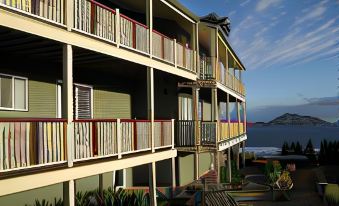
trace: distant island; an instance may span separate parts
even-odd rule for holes
[[[269,126],[270,125],[303,125],[322,126],[337,126],[337,123],[331,123],[316,117],[308,116],[304,116],[296,114],[295,114],[286,113],[266,123],[264,122],[256,122],[255,125]]]

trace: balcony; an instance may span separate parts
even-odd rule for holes
[[[244,127],[244,123],[232,122],[229,123],[224,121],[218,122],[205,121],[183,120],[178,120],[176,126],[176,132],[175,147],[187,147],[206,146],[215,147],[217,143],[237,137],[245,134]],[[196,133],[196,124],[200,125],[199,126],[199,134]]]
[[[176,143],[176,147],[194,147],[198,145],[205,146],[210,146],[215,147],[216,141],[216,129],[217,125],[216,122],[205,121],[183,120],[179,120],[177,123]],[[199,127],[199,134],[196,133],[196,127],[197,123]],[[199,137],[200,135],[200,138],[196,138]]]
[[[93,0],[73,0],[74,4],[72,28],[71,30],[94,38],[102,40],[113,45],[137,52],[143,55],[150,56],[150,51],[149,47],[150,35],[149,28],[145,25],[105,5],[99,3]],[[182,45],[178,42],[154,30],[152,32],[153,47],[152,56],[161,61],[173,66],[195,73],[194,56],[194,51],[191,49]],[[13,4],[9,1],[1,2],[0,6],[54,24],[58,25],[62,28],[66,29],[66,14],[66,7],[68,2],[63,0],[56,0],[49,5],[43,1],[32,1],[30,5],[23,4],[19,3]]]
[[[95,159],[99,159],[116,156],[119,159],[128,154],[152,150],[151,129],[151,123],[149,120],[99,119],[77,120],[67,126],[66,120],[62,119],[0,119],[0,144],[1,148],[0,159],[0,172],[7,172],[11,171],[66,163],[70,155],[73,162],[77,162]],[[172,120],[156,120],[154,123],[154,150],[172,148],[173,144],[173,131],[174,129]],[[67,140],[74,141],[70,144]],[[70,147],[71,151],[67,152]]]
[[[219,64],[216,64],[216,58],[212,57],[200,57],[200,71],[199,78],[202,80],[215,80],[222,84],[223,85],[231,89],[239,94],[243,96],[245,96],[245,88],[242,82],[237,78],[233,75],[229,73],[225,67],[219,62]],[[217,65],[216,68],[212,65]]]

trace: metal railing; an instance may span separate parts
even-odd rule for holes
[[[213,70],[213,66],[212,61],[215,61],[215,58],[211,57],[200,57],[200,74],[199,78],[205,80],[215,79],[215,72]]]
[[[200,131],[201,145],[215,145],[216,141],[217,133],[217,122],[203,121],[201,121],[200,124]]]
[[[176,134],[175,145],[178,147],[190,146],[194,146],[196,145],[195,136],[195,129],[196,121],[192,120],[178,120],[176,126]]]

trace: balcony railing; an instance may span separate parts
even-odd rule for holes
[[[206,80],[215,79],[215,72],[213,72],[212,60],[213,61],[215,61],[215,58],[209,57],[201,57],[200,60],[200,79]]]
[[[117,123],[117,120],[96,120],[91,119],[87,120],[78,120],[74,122],[74,131],[75,145],[74,149],[75,155],[75,159],[78,160],[85,158],[104,157],[118,155],[118,143],[117,139],[118,130],[120,130],[120,148],[121,154],[125,154],[143,151],[151,149],[151,121],[147,120],[133,120],[125,119]],[[154,122],[154,139],[155,149],[159,148],[172,146],[172,120],[158,120]]]
[[[195,129],[196,121],[192,120],[178,120],[176,126],[176,138],[175,145],[178,147],[183,147],[188,146],[186,147],[196,146],[196,143],[195,138],[196,134]]]
[[[67,158],[67,149],[66,145],[67,135],[67,125],[64,119],[0,119],[0,171],[10,171],[25,168],[30,168],[38,166],[55,164],[60,163],[64,163]]]
[[[169,38],[158,32],[154,30],[153,31],[152,37],[153,39],[153,55],[158,58],[168,62],[174,64],[174,40]]]
[[[236,137],[245,133],[244,128],[244,124],[243,122],[237,123],[239,122],[230,122],[230,124],[229,125],[227,121],[221,121],[219,124],[219,133],[220,137],[219,140],[222,141],[232,138]]]
[[[0,5],[4,5],[7,7],[13,8],[27,13],[41,17],[47,20],[55,22],[55,23],[64,24],[65,20],[64,14],[65,14],[66,1],[65,0],[43,1],[30,1],[32,0],[27,1],[15,0],[17,1],[9,0],[3,0],[5,1],[0,1]]]
[[[217,132],[217,123],[215,122],[204,121],[200,122],[200,132],[201,144],[204,145],[214,145],[215,147]]]
[[[186,47],[179,43],[176,43],[176,55],[177,65],[182,68],[186,69],[190,71],[195,72],[194,69],[194,53],[191,49]]]
[[[74,28],[81,31],[85,32],[110,41],[115,41],[115,21],[116,15],[114,10],[106,6],[94,1],[90,0],[74,0]]]
[[[71,154],[74,162],[85,161],[91,159],[105,158],[115,156],[120,156],[125,154],[151,150],[152,145],[151,134],[151,121],[147,120],[128,120],[106,119],[86,119],[76,120],[67,128],[66,120],[62,119],[0,119],[0,172],[3,172],[15,170],[55,164],[65,163],[67,159],[67,147],[71,148]],[[167,148],[172,147],[174,138],[173,133],[174,129],[172,120],[154,120],[154,149]],[[73,145],[67,145],[67,132],[73,140]]]

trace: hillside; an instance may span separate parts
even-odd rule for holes
[[[305,125],[324,126],[333,126],[335,125],[331,123],[323,120],[319,118],[310,116],[302,116],[302,115],[286,113],[286,114],[280,116],[267,123],[267,124],[272,125]]]

